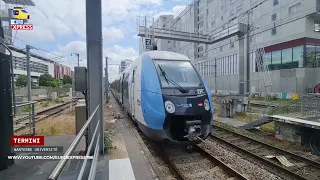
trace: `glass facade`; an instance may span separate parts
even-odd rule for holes
[[[264,66],[268,66],[268,70],[274,70],[287,69],[307,67],[309,68],[320,67],[320,46],[308,45],[303,45],[290,48],[269,52],[264,54],[263,60]],[[200,72],[202,76],[215,76],[215,70],[214,66],[216,62],[216,71],[217,76],[239,74],[239,68],[238,55],[236,54],[234,55],[218,58],[216,60],[212,60],[196,64],[196,67]],[[261,71],[260,66],[257,66],[256,61],[255,53],[250,52],[250,72],[254,72]]]
[[[320,67],[320,46],[306,45],[301,45],[303,46],[299,46],[291,48],[275,51],[269,52],[264,54],[264,61],[265,65],[268,65],[269,69],[269,70],[290,69],[292,68],[307,67],[311,68],[316,67]]]

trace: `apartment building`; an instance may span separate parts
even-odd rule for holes
[[[231,31],[234,26],[240,23],[247,24],[249,28],[247,32],[242,34],[226,38],[219,38],[222,39],[212,44],[203,44],[178,41],[173,41],[170,50],[184,54],[191,58],[197,68],[206,79],[211,89],[220,92],[228,92],[239,93],[244,86],[245,93],[256,92],[267,92],[273,93],[288,92],[303,93],[306,87],[314,87],[320,83],[320,33],[316,30],[320,23],[320,0],[314,0],[210,0],[195,0],[189,5],[177,17],[173,19],[173,22],[177,22],[172,29],[182,31],[222,37],[221,31]],[[257,59],[256,55],[262,55],[264,71],[268,73],[257,72],[262,70],[257,67]],[[256,53],[257,48],[263,48],[261,53]],[[267,83],[261,79],[268,80]],[[163,39],[160,41],[168,41]]]
[[[124,59],[126,60],[122,60],[119,66],[119,69],[118,70],[119,74],[123,72],[133,61],[128,59]]]

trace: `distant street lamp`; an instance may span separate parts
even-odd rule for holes
[[[79,63],[80,61],[79,57],[79,53],[71,53],[71,57],[73,55],[77,56],[78,66],[79,68]]]

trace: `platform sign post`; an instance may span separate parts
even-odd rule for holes
[[[0,140],[1,144],[0,153],[0,171],[6,169],[10,166],[14,164],[14,160],[12,159],[8,159],[7,155],[13,155],[10,151],[11,147],[10,142],[10,137],[13,136],[13,127],[12,104],[12,94],[10,72],[10,56],[2,53],[0,53],[0,79],[1,77],[0,86]]]
[[[145,40],[146,50],[148,51],[152,49],[151,43],[152,45],[151,40],[150,38],[146,38]]]

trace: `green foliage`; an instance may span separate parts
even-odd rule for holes
[[[63,84],[72,84],[72,78],[70,76],[64,75],[62,82],[63,80]]]
[[[72,84],[65,84],[61,86],[63,87],[61,88],[72,88]]]
[[[23,109],[23,112],[30,112],[31,109],[29,105],[25,105]]]
[[[55,80],[54,79],[51,75],[46,73],[47,74],[40,75],[39,78],[39,86],[44,86],[46,87],[51,86],[51,81]]]
[[[114,135],[114,133],[110,131],[105,131],[104,134],[104,147],[107,152],[108,150],[114,148],[112,144],[112,138]]]
[[[267,100],[271,101],[275,101],[280,99],[275,95],[267,95]]]
[[[57,79],[54,79],[48,82],[49,86],[55,88],[62,87],[63,83],[61,80]]]
[[[42,107],[48,107],[50,103],[49,101],[45,101],[42,105]]]
[[[16,86],[21,87],[23,87],[27,86],[27,76],[25,75],[19,75],[17,79],[16,80]]]
[[[57,133],[57,129],[55,127],[51,127],[50,131],[51,135],[55,135]]]
[[[56,99],[55,102],[56,103],[62,103],[63,101],[63,100],[59,98],[60,99]]]

